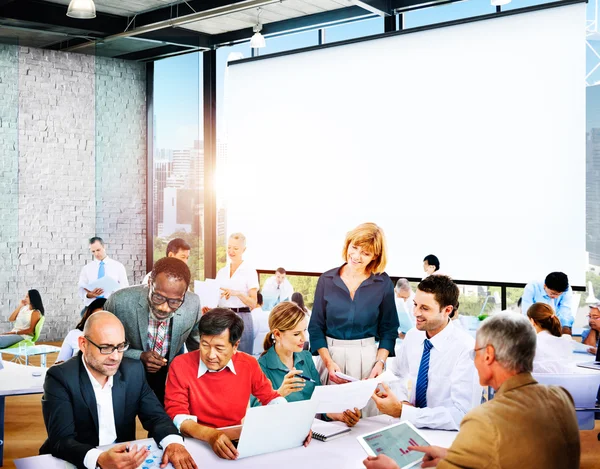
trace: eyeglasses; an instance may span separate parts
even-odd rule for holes
[[[476,352],[480,350],[484,349],[488,346],[486,345],[487,346],[480,347],[470,351],[469,354],[471,359],[474,360],[476,355]]]
[[[108,355],[112,354],[115,350],[119,353],[123,353],[125,351],[129,348],[129,343],[126,341],[120,344],[116,345],[110,345],[100,346],[95,343],[86,336],[84,336],[86,340],[98,348],[101,354]]]
[[[154,291],[154,287],[153,283],[150,287],[150,297],[153,304],[158,305],[164,304],[166,301],[169,307],[169,308],[173,310],[177,310],[184,303],[185,297],[185,292],[183,299],[169,298],[163,296],[159,294]]]

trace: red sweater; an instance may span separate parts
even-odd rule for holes
[[[171,419],[180,414],[192,415],[197,417],[199,424],[215,428],[241,424],[246,412],[251,393],[264,405],[280,396],[272,387],[271,383],[262,371],[256,359],[242,352],[237,352],[232,358],[235,370],[235,374],[227,367],[218,372],[207,372],[197,379],[200,356],[199,351],[195,351],[177,356],[170,365],[166,387],[165,400],[165,410]]]

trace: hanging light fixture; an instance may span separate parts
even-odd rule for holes
[[[510,0],[491,0],[491,5],[494,6],[502,6],[510,3],[512,1]]]
[[[266,42],[264,36],[259,32],[263,29],[259,19],[261,11],[261,8],[258,8],[257,23],[253,28],[254,34],[251,39],[250,44],[252,48],[262,48],[266,47]]]
[[[71,0],[69,4],[68,9],[66,15],[69,17],[79,19],[91,19],[96,18],[96,10],[95,5],[93,0]]]

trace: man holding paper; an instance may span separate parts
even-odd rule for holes
[[[420,282],[414,300],[414,314],[416,321],[416,327],[408,331],[400,349],[399,355],[390,369],[401,380],[396,396],[385,383],[382,390],[373,395],[373,399],[382,413],[408,421],[417,427],[447,430],[457,430],[464,415],[478,402],[481,395],[481,387],[477,384],[476,370],[469,354],[473,348],[474,340],[469,334],[455,326],[449,317],[458,301],[459,289],[449,277],[442,275],[431,275]]]
[[[84,307],[81,315],[93,300],[100,297],[106,298],[115,291],[129,286],[125,268],[121,263],[108,257],[106,253],[104,242],[101,237],[93,237],[89,240],[90,250],[94,257],[94,260],[84,266],[80,274],[78,286],[78,293],[84,302]]]

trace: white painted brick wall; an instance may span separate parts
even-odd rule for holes
[[[60,340],[77,323],[82,302],[77,295],[77,282],[81,268],[91,259],[87,239],[96,234],[106,240],[108,255],[124,263],[131,283],[142,279],[145,254],[145,144],[146,126],[145,103],[145,67],[141,64],[77,54],[0,45],[0,206],[0,330],[8,329],[7,317],[28,288],[37,288],[41,293],[47,314],[42,340]]]

